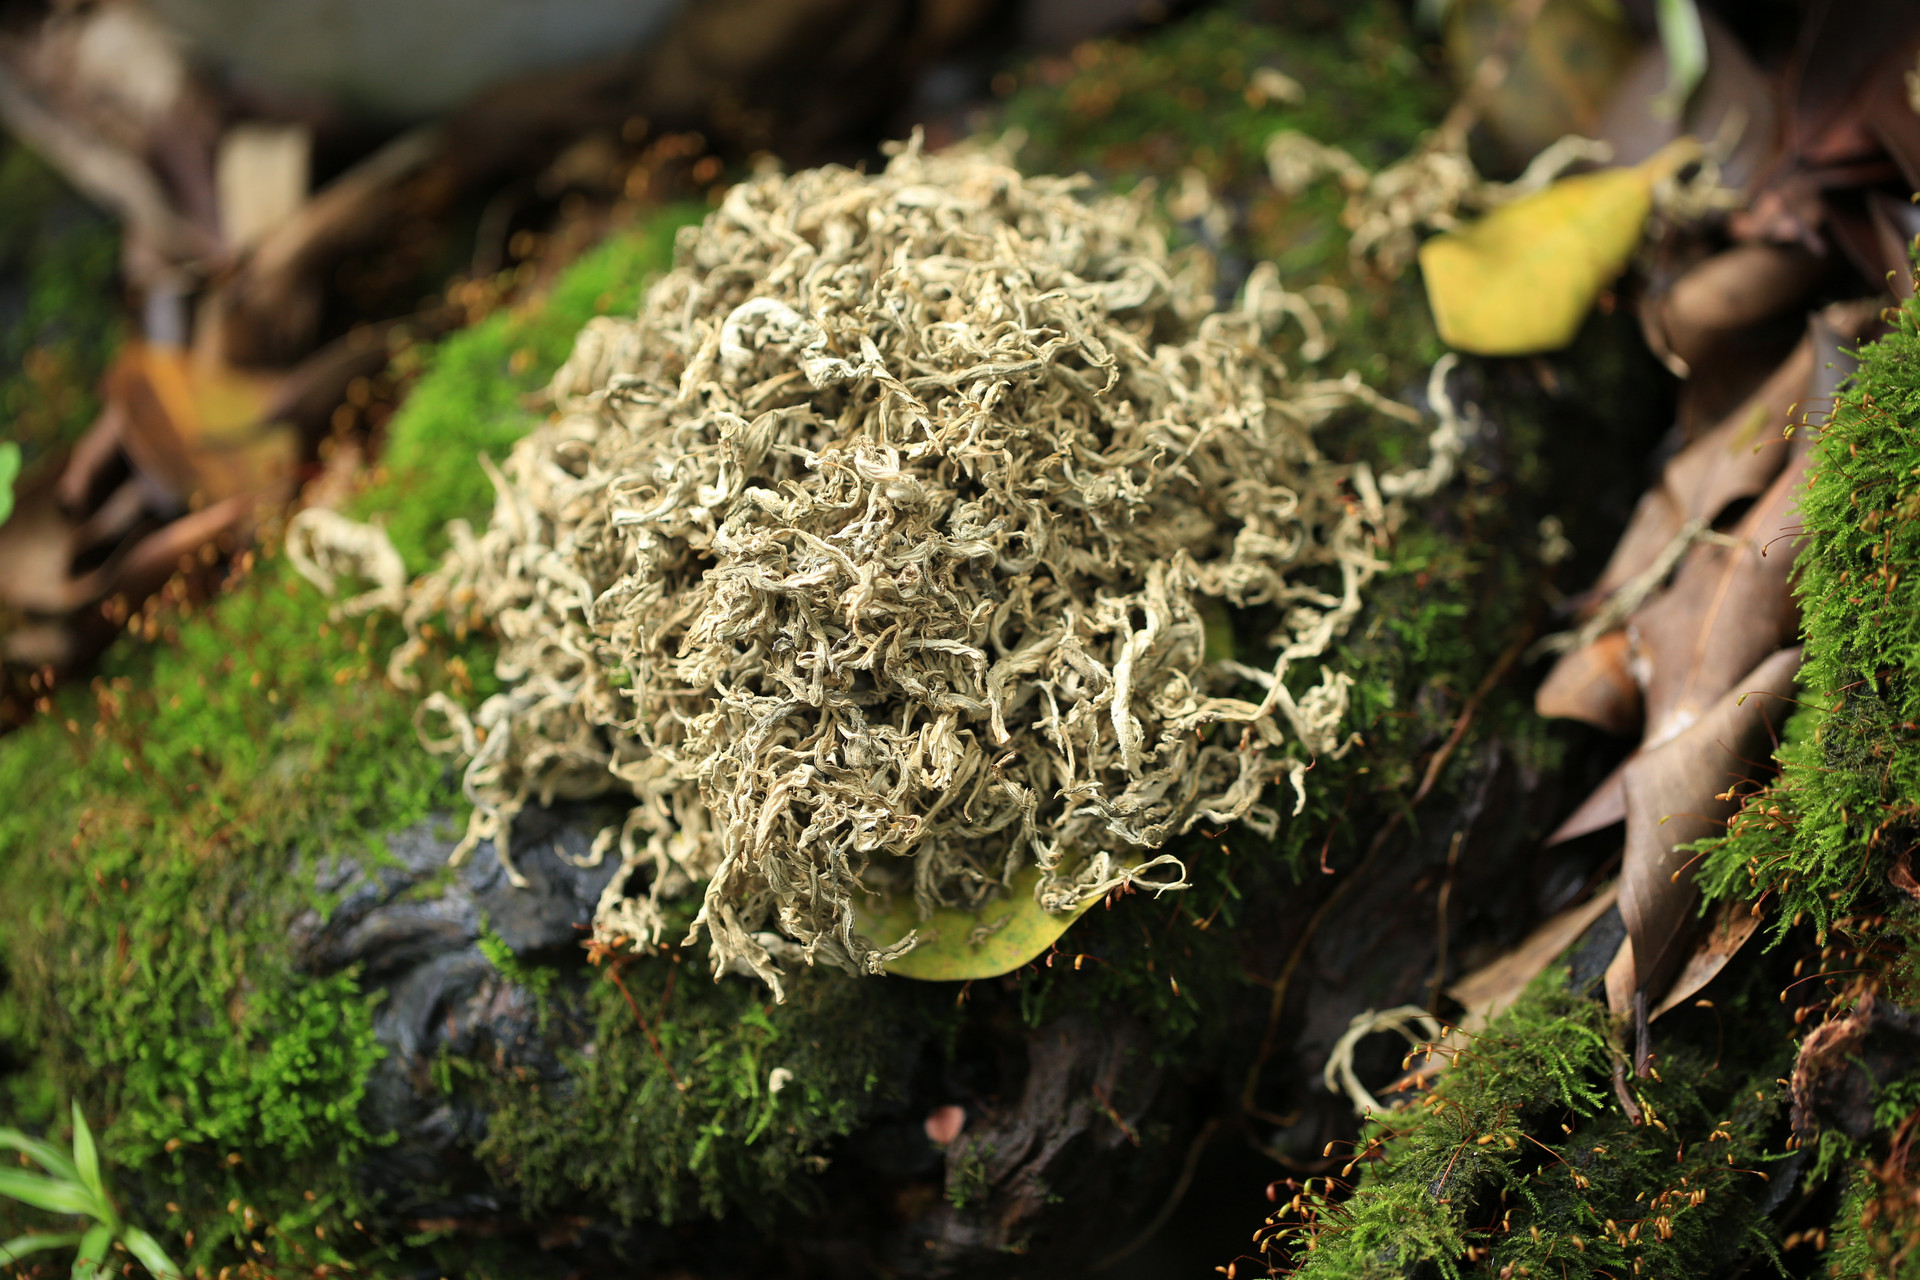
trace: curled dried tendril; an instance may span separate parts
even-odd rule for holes
[[[551,386],[558,413],[523,440],[495,476],[497,504],[485,532],[456,527],[453,552],[409,592],[408,628],[479,611],[497,632],[502,691],[471,714],[444,696],[422,706],[442,749],[465,756],[471,844],[491,838],[505,859],[512,817],[526,802],[616,790],[635,800],[626,822],[595,847],[622,860],[596,913],[595,934],[608,944],[657,942],[664,899],[700,886],[715,972],[744,968],[781,992],[781,962],[821,960],[872,973],[915,940],[880,948],[855,929],[862,892],[910,893],[921,909],[980,906],[1031,867],[1040,904],[1060,912],[1127,883],[1156,891],[1185,886],[1185,868],[1161,846],[1199,822],[1277,828],[1267,788],[1290,779],[1297,813],[1311,760],[1344,752],[1349,677],[1317,662],[1355,616],[1392,514],[1369,472],[1323,458],[1310,430],[1349,405],[1420,421],[1358,380],[1296,376],[1271,341],[1288,324],[1324,350],[1315,304],[1258,268],[1234,309],[1215,312],[1203,269],[1170,254],[1144,200],[1090,194],[1084,180],[1024,176],[989,152],[923,154],[915,141],[876,176],[833,167],[748,180],[678,246],[678,267],[652,287],[637,318],[592,321]],[[1221,606],[1270,608],[1281,624],[1261,667],[1208,657],[1206,615]],[[401,678],[418,643],[395,656]]]

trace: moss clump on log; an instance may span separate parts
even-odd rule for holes
[[[438,703],[459,729],[474,817],[468,842],[493,838],[503,860],[511,820],[530,797],[616,789],[636,801],[619,836],[621,876],[595,915],[603,944],[658,943],[663,903],[700,885],[715,975],[745,964],[780,996],[785,955],[875,973],[921,939],[869,939],[856,929],[856,894],[912,897],[924,922],[938,907],[982,908],[1032,867],[1038,904],[1062,914],[1124,887],[1184,888],[1187,870],[1158,847],[1204,821],[1271,838],[1287,806],[1266,793],[1283,776],[1302,808],[1312,761],[1345,756],[1348,673],[1332,668],[1327,652],[1353,621],[1414,474],[1330,463],[1312,437],[1335,413],[1367,409],[1417,425],[1419,412],[1315,365],[1326,349],[1315,306],[1263,266],[1225,309],[1176,262],[1138,200],[1084,195],[1082,180],[1023,176],[988,153],[922,154],[916,140],[874,176],[834,167],[745,181],[690,235],[634,320],[587,327],[553,387],[561,412],[514,448],[491,526],[414,587],[409,619],[479,606],[500,635],[503,690],[474,714]],[[1278,626],[1237,661],[1210,653],[1205,615],[1228,607],[1279,612]],[[650,895],[620,890],[644,871]]]
[[[618,971],[627,992],[573,963],[514,961],[564,978],[545,984],[556,1014],[590,1021],[592,1050],[537,1090],[480,1055],[442,1059],[436,1076],[447,1097],[477,1098],[492,1112],[481,1157],[528,1204],[640,1221],[757,1212],[771,1183],[808,1197],[833,1141],[888,1107],[915,1047],[944,1063],[1086,1009],[1104,1017],[1125,1008],[1146,1026],[1151,1055],[1189,1077],[1268,1103],[1294,1091],[1256,1044],[1284,1039],[1285,980],[1269,983],[1312,904],[1324,901],[1321,863],[1351,870],[1367,857],[1384,821],[1418,826],[1410,796],[1440,804],[1458,784],[1458,765],[1497,736],[1546,765],[1556,741],[1497,685],[1540,576],[1534,521],[1565,503],[1544,491],[1554,441],[1581,433],[1543,430],[1546,403],[1524,378],[1470,370],[1461,381],[1475,399],[1516,406],[1501,415],[1463,460],[1467,484],[1441,495],[1403,529],[1337,660],[1356,677],[1349,725],[1368,740],[1342,762],[1323,759],[1306,808],[1273,841],[1197,829],[1194,889],[1148,912],[1138,897],[1093,912],[1043,962],[975,991],[807,974],[784,1006],[737,980],[713,985],[667,955],[637,957]],[[162,1130],[116,1102],[149,1032],[121,1024],[97,1034],[77,1021],[111,986],[126,1004],[183,981],[180,963],[132,892],[105,892],[123,876],[178,884],[168,901],[220,901],[223,925],[259,942],[244,971],[209,967],[190,1031],[207,1048],[176,1066],[180,1088],[222,1052],[325,1030],[303,993],[320,989],[278,960],[283,943],[270,926],[315,900],[301,876],[273,887],[293,853],[319,845],[357,847],[451,799],[444,780],[418,755],[405,722],[408,703],[373,674],[397,637],[380,623],[345,628],[274,563],[257,571],[208,617],[157,616],[156,632],[182,640],[178,662],[159,649],[120,651],[117,694],[149,715],[140,728],[164,750],[220,774],[227,809],[91,746],[66,807],[33,808],[0,841],[8,881],[28,890],[0,905],[0,959],[11,982],[0,1000],[20,1114],[46,1123],[69,1092],[109,1117],[109,1151],[125,1140],[145,1220],[195,1232],[195,1265],[238,1262],[258,1241],[268,1261],[289,1266],[343,1259],[372,1272],[465,1257],[465,1245],[367,1205],[339,1159],[383,1138],[355,1134],[351,1114],[308,1115],[302,1154],[283,1160],[261,1132],[167,1151]],[[1178,96],[1183,105],[1142,135],[1166,140],[1126,155],[1094,136],[1035,129],[1029,165],[1074,170],[1093,160],[1114,184],[1157,170],[1177,195],[1176,168],[1190,155],[1229,208],[1221,231],[1205,213],[1184,221],[1185,234],[1216,240],[1227,275],[1261,255],[1280,260],[1288,285],[1332,284],[1352,303],[1328,363],[1416,400],[1439,350],[1415,286],[1356,279],[1336,222],[1341,195],[1331,184],[1284,201],[1263,184],[1256,142],[1274,127],[1305,128],[1372,161],[1400,154],[1442,105],[1444,92],[1394,40],[1404,38],[1390,5],[1369,8],[1357,33],[1272,37],[1265,28],[1211,16],[1136,44],[1022,94],[1015,109],[1065,120],[1070,95],[1125,66],[1116,114],[1142,93]],[[664,264],[652,241],[621,240],[575,269],[545,305],[495,317],[428,355],[384,457],[387,476],[357,507],[382,518],[411,569],[427,566],[445,547],[443,524],[477,516],[491,498],[476,452],[499,454],[536,422],[521,400],[559,365],[576,332],[596,312],[631,311],[645,270]],[[31,791],[70,767],[58,753],[70,717],[84,746],[106,720],[83,693],[69,693],[51,719],[0,744],[8,777]],[[1425,461],[1426,432],[1359,415],[1328,423],[1328,453],[1381,471]],[[365,997],[329,986],[338,1052],[305,1081],[313,1090],[349,1098],[365,1073]],[[421,664],[468,699],[493,692],[492,648],[461,638]],[[1620,381],[1605,370],[1569,368],[1553,412],[1568,415]],[[210,765],[200,765],[174,697],[218,699],[228,719],[193,730]],[[1232,618],[1236,646],[1253,653],[1284,619],[1262,608]],[[1301,84],[1298,111],[1281,97],[1254,102],[1253,77],[1269,62]],[[1149,1173],[1184,1137],[1166,1116],[1139,1127]],[[150,845],[142,833],[187,811],[197,846]],[[97,845],[79,816],[120,805],[122,831]],[[992,1186],[973,1186],[963,1169],[946,1200],[992,1211]],[[1242,143],[1213,151],[1211,118],[1229,110]],[[231,822],[233,805],[284,807],[251,824]],[[262,670],[218,648],[252,636]],[[46,874],[13,882],[15,868],[43,864]],[[1369,81],[1383,67],[1389,100]]]
[[[364,1257],[370,1245],[349,1223],[364,1206],[347,1173],[376,1135],[363,1131],[356,1109],[378,1049],[354,974],[317,978],[293,972],[285,925],[301,909],[327,905],[312,884],[314,861],[328,851],[378,859],[383,835],[456,801],[439,765],[419,752],[410,700],[377,674],[400,632],[376,620],[349,626],[329,621],[328,603],[274,558],[245,558],[223,596],[191,613],[164,592],[110,654],[92,688],[67,688],[34,723],[0,740],[0,786],[11,800],[0,820],[0,1065],[9,1121],[53,1125],[71,1096],[103,1123],[103,1147],[129,1170],[142,1221],[195,1237],[183,1254],[196,1265],[241,1260],[249,1240],[267,1240],[278,1263],[308,1265]],[[360,501],[397,514],[403,546],[423,559],[444,520],[473,511],[473,454],[524,432],[533,415],[521,402],[595,312],[631,306],[682,217],[670,216],[650,230],[613,240],[575,266],[560,290],[443,343],[421,394],[394,423],[388,477]],[[439,652],[443,680],[491,665],[458,645]]]
[[[1435,1087],[1410,1105],[1366,1123],[1341,1176],[1310,1180],[1264,1230],[1261,1244],[1303,1277],[1387,1277],[1431,1267],[1438,1275],[1707,1276],[1745,1253],[1771,1250],[1769,1180],[1797,1173],[1778,1164],[1786,1095],[1779,1081],[1788,1064],[1769,990],[1747,990],[1666,1043],[1657,1078],[1613,1083],[1624,1055],[1606,1005],[1570,985],[1567,967],[1558,964],[1479,1034],[1469,1037]]]
[[[624,1222],[651,1220],[670,1225],[701,1216],[740,1215],[761,1227],[784,1212],[819,1210],[821,1203],[808,1175],[826,1167],[825,1148],[901,1093],[901,1083],[932,1023],[924,1004],[900,983],[864,982],[843,974],[812,974],[793,984],[788,1001],[773,1005],[762,987],[738,979],[718,984],[676,954],[635,959],[606,971],[620,980],[593,982],[584,1002],[594,1053],[569,1056],[564,1081],[532,1084],[463,1064],[490,1115],[488,1133],[475,1153],[522,1195],[525,1214],[575,1212],[584,1198]]]

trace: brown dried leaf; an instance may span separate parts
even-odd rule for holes
[[[1686,956],[1699,892],[1688,874],[1694,858],[1680,849],[1719,830],[1736,807],[1731,788],[1765,767],[1777,727],[1789,710],[1801,651],[1794,647],[1773,653],[1719,698],[1685,730],[1660,745],[1642,751],[1626,765],[1627,841],[1622,872],[1620,906],[1634,947],[1635,990],[1657,999]]]
[[[1627,626],[1636,667],[1644,671],[1646,723],[1643,751],[1670,741],[1693,724],[1759,660],[1780,647],[1793,633],[1798,619],[1788,586],[1798,543],[1789,532],[1795,498],[1805,479],[1804,445],[1745,516],[1732,539],[1695,545],[1669,589],[1638,611]]]
[[[1898,166],[1909,187],[1920,187],[1920,114],[1912,108],[1908,77],[1915,69],[1915,52],[1911,46],[1894,52],[1883,60],[1869,88],[1865,113],[1868,129]]]
[[[73,555],[72,524],[59,509],[50,481],[50,469],[44,465],[31,469],[19,482],[17,504],[11,518],[0,527],[0,601],[15,609],[44,613],[60,613],[91,601],[94,597],[69,573]]]
[[[1624,770],[1627,762],[1623,761],[1595,789],[1588,797],[1543,843],[1548,848],[1625,820],[1626,802],[1623,781]]]
[[[1566,654],[1550,672],[1535,696],[1536,712],[1544,717],[1577,719],[1613,734],[1626,735],[1638,732],[1642,722],[1642,693],[1628,666],[1629,645],[1624,630],[1610,631],[1590,644]]]
[[[1814,367],[1812,344],[1804,341],[1747,402],[1669,461],[1660,482],[1642,498],[1633,518],[1589,597],[1596,603],[1653,565],[1691,518],[1710,523],[1730,502],[1760,493],[1784,463],[1788,450],[1777,434],[1793,407],[1806,393]]]
[[[1731,152],[1721,161],[1721,180],[1732,187],[1745,186],[1774,148],[1777,112],[1775,89],[1766,74],[1756,66],[1742,44],[1711,11],[1699,13],[1707,45],[1707,69],[1680,119],[1665,117],[1654,110],[1654,103],[1670,80],[1663,43],[1650,40],[1616,86],[1593,135],[1613,146],[1615,164],[1637,164],[1683,134],[1705,139],[1736,138]]]
[[[1856,0],[1851,4],[1816,6],[1802,31],[1794,57],[1786,72],[1788,144],[1811,167],[1839,165],[1871,156],[1880,146],[1868,121],[1880,105],[1877,81],[1885,74],[1900,76],[1913,65],[1913,47],[1920,38],[1920,9],[1906,0]]]
[[[119,438],[136,467],[184,500],[197,493],[211,500],[283,489],[290,479],[298,450],[294,434],[270,416],[279,379],[240,371],[176,348],[137,342],[128,344],[107,376],[107,395],[125,410]]]
[[[1650,1015],[1651,1022],[1698,993],[1727,965],[1758,929],[1762,918],[1744,903],[1723,902],[1714,910],[1711,925],[1675,979],[1671,989]]]
[[[1827,270],[1828,262],[1800,244],[1739,243],[1698,263],[1681,276],[1658,304],[1658,320],[1666,349],[1690,367],[1700,367],[1719,347],[1746,340],[1749,329],[1802,303],[1820,282]]]
[[[1610,1011],[1617,1016],[1629,1013],[1633,1005],[1634,966],[1632,940],[1630,936],[1623,939],[1603,978],[1603,987]]]
[[[1448,993],[1467,1010],[1457,1025],[1468,1033],[1477,1032],[1515,1000],[1533,980],[1583,934],[1587,928],[1617,902],[1618,884],[1610,885],[1584,903],[1563,910],[1534,930],[1522,943],[1498,959],[1464,977],[1448,988]]]

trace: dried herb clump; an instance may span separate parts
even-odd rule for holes
[[[1296,380],[1268,341],[1290,316],[1317,359],[1319,317],[1264,266],[1233,311],[1214,312],[1204,261],[1170,257],[1145,200],[1089,195],[1084,180],[1026,177],[988,153],[926,155],[909,143],[877,177],[835,167],[743,182],[678,250],[678,267],[651,289],[637,319],[593,321],[552,383],[559,414],[522,441],[504,468],[492,523],[413,590],[410,621],[481,611],[499,635],[502,691],[468,718],[442,698],[476,809],[469,839],[502,839],[526,799],[628,789],[638,802],[617,837],[623,863],[595,919],[602,941],[656,942],[663,899],[701,883],[716,972],[746,967],[779,990],[780,958],[823,959],[871,972],[912,942],[880,949],[856,930],[856,893],[908,885],[921,907],[979,904],[1034,865],[1041,904],[1058,911],[1131,880],[1158,889],[1184,885],[1182,864],[1153,850],[1199,821],[1275,827],[1265,788],[1340,750],[1349,678],[1322,667],[1312,688],[1289,693],[1289,668],[1322,655],[1355,615],[1389,516],[1371,475],[1323,459],[1309,429],[1356,402],[1412,418],[1357,380]],[[1283,621],[1266,671],[1209,656],[1208,602],[1273,607]]]

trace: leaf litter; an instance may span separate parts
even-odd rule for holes
[[[857,931],[856,904],[910,896],[921,921],[952,908],[977,911],[1020,881],[1044,910],[1066,916],[1115,888],[1183,889],[1187,870],[1163,845],[1200,822],[1274,831],[1283,818],[1268,788],[1289,781],[1297,814],[1313,759],[1345,753],[1349,676],[1319,661],[1355,616],[1398,512],[1387,500],[1451,469],[1450,435],[1428,469],[1381,478],[1321,455],[1312,428],[1353,406],[1418,424],[1420,415],[1360,382],[1296,374],[1271,339],[1291,324],[1303,365],[1325,350],[1314,303],[1259,266],[1233,309],[1215,310],[1205,260],[1170,253],[1145,197],[1094,195],[1086,178],[1024,177],[994,151],[923,154],[916,138],[876,176],[834,167],[749,179],[679,245],[677,268],[651,288],[637,318],[592,321],[551,384],[557,411],[491,473],[498,501],[485,531],[456,526],[447,560],[411,586],[394,674],[404,681],[434,618],[493,627],[503,690],[471,713],[442,694],[422,703],[431,746],[463,757],[473,815],[461,852],[490,839],[508,867],[511,820],[528,801],[625,791],[635,806],[595,847],[622,860],[594,919],[598,941],[643,948],[661,940],[666,899],[705,886],[689,940],[707,933],[715,972],[751,971],[780,994],[783,962],[822,962],[872,974],[916,945],[915,933],[883,946]],[[1265,666],[1208,658],[1206,616],[1223,606],[1270,609],[1281,621]],[[303,534],[306,559],[338,567],[313,541],[333,542],[318,524]]]

